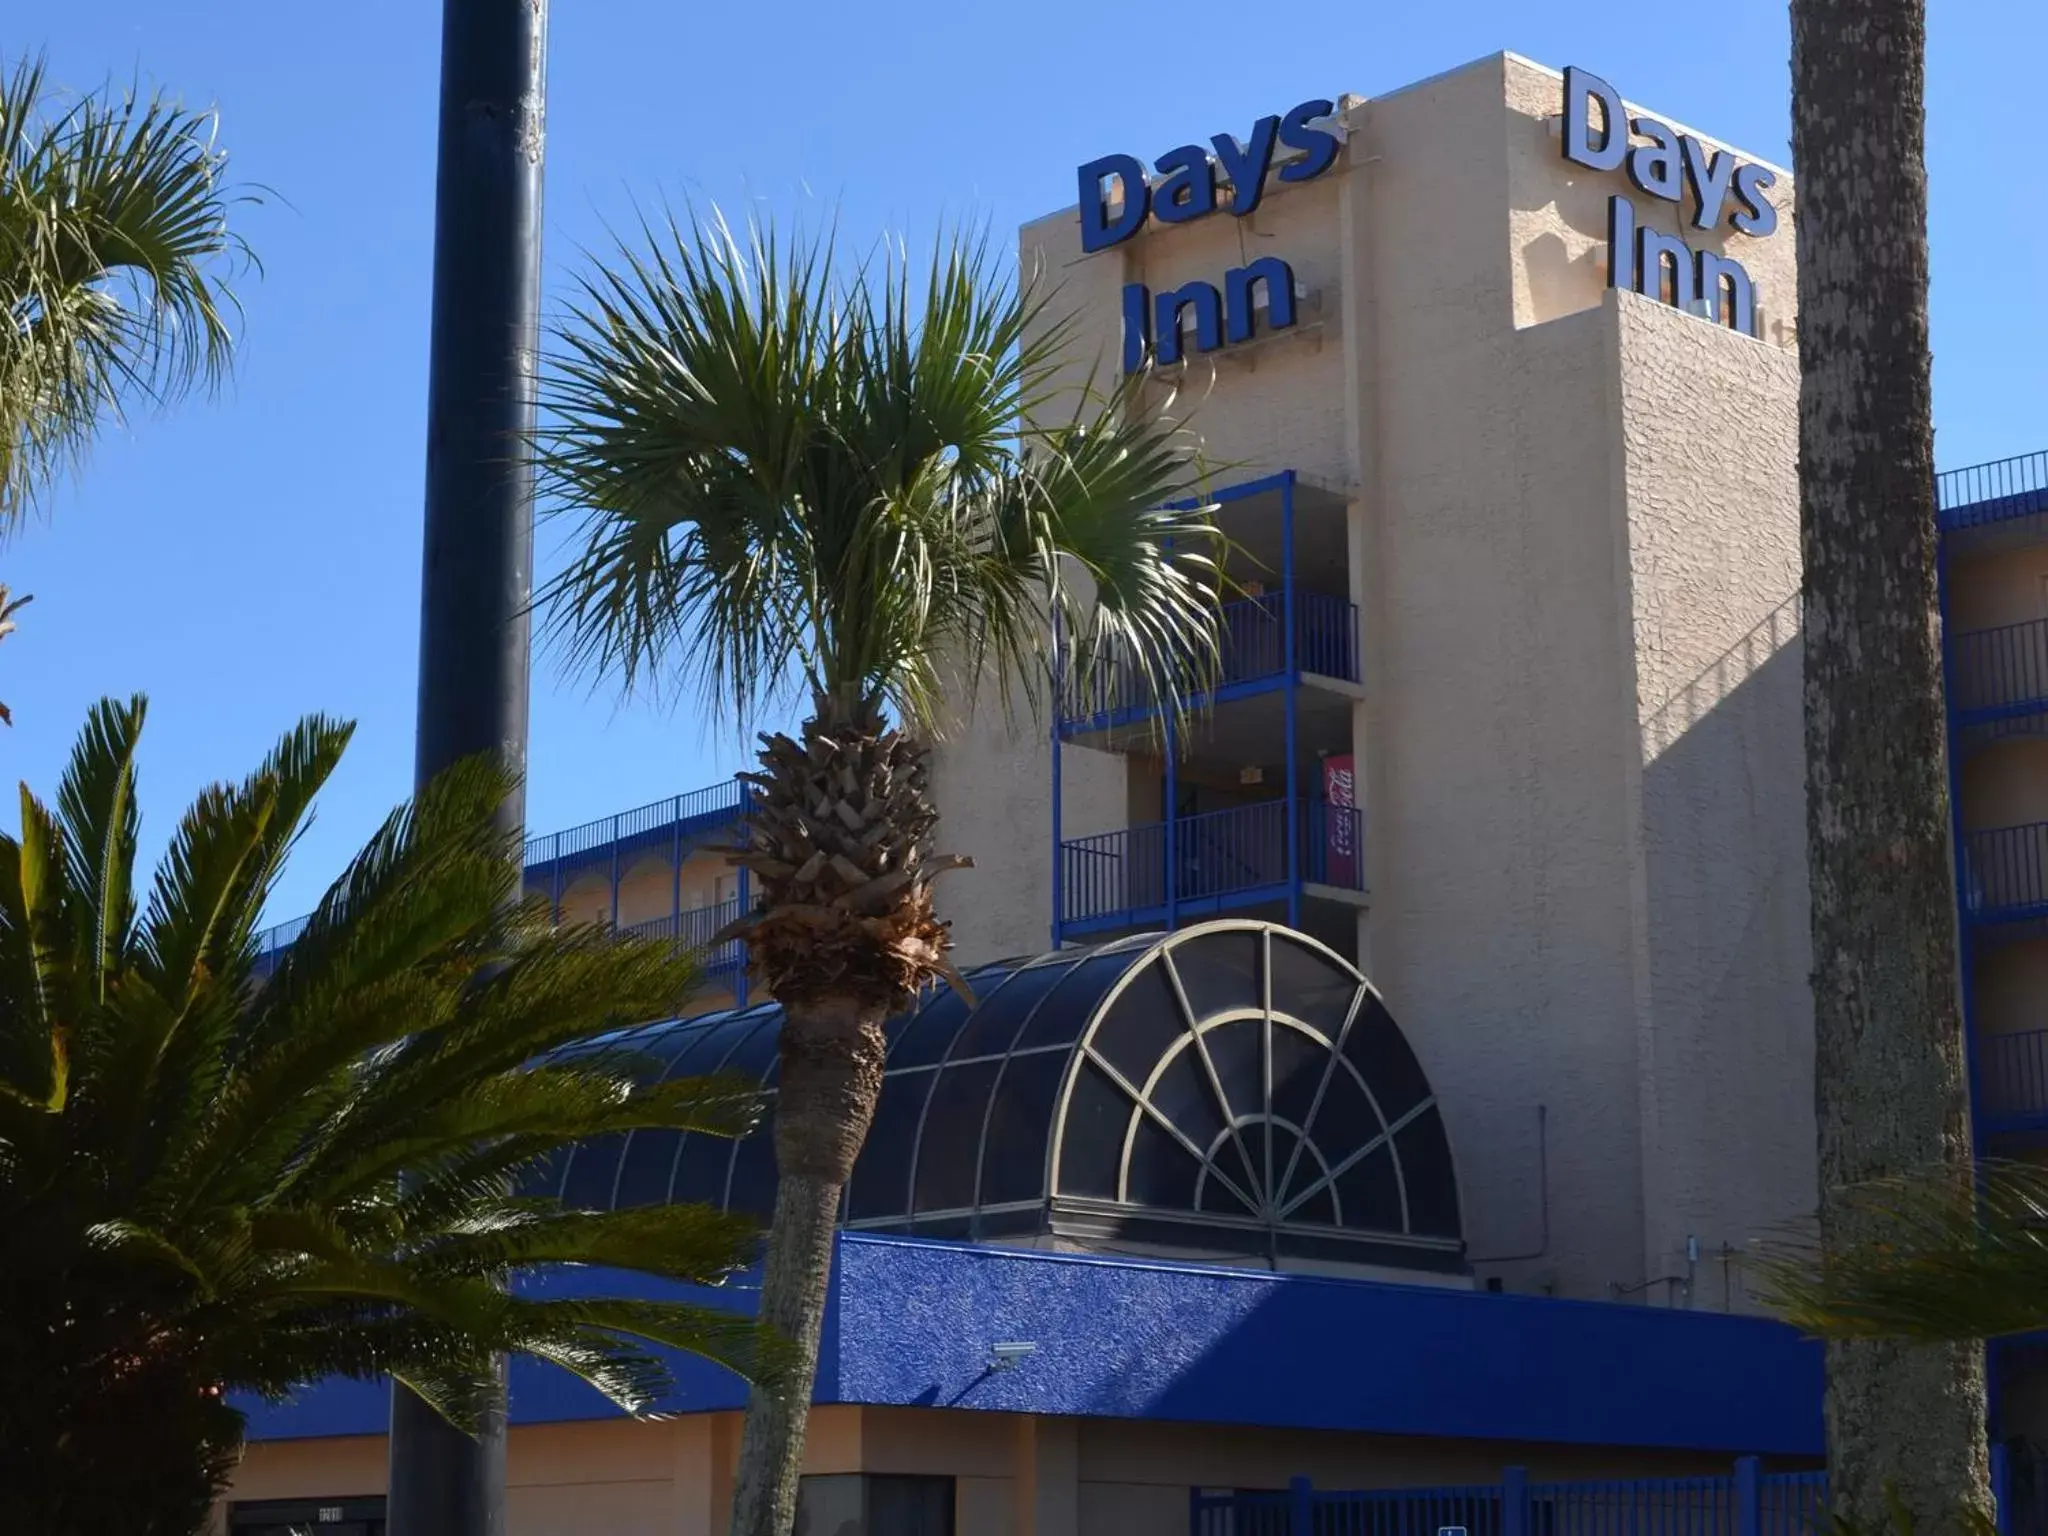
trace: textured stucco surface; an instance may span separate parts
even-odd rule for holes
[[[1630,295],[1617,302],[1635,702],[1641,752],[1635,859],[1641,871],[1638,1058],[1648,1276],[1692,1274],[1696,1304],[1721,1305],[1724,1283],[1740,1287],[1741,1270],[1711,1258],[1812,1211],[1816,1196],[1798,597],[1800,558],[1796,484],[1797,372],[1792,356]],[[1687,1239],[1702,1251],[1697,1270],[1688,1268]]]

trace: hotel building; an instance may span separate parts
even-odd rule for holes
[[[1622,102],[1605,82],[1501,54],[1382,97],[1320,100],[1177,150],[1081,168],[1082,204],[1024,227],[1019,256],[1079,321],[1070,382],[1151,360],[1156,401],[1202,437],[1230,550],[1223,668],[1179,719],[1112,665],[1036,722],[963,708],[935,763],[948,847],[977,861],[940,892],[978,1002],[942,992],[893,1025],[885,1096],[849,1196],[808,1455],[805,1530],[878,1536],[1144,1536],[1254,1530],[1205,1515],[1202,1490],[1493,1485],[1522,1491],[1450,1522],[1515,1536],[1532,1486],[1735,1471],[1733,1489],[1818,1464],[1819,1352],[1758,1315],[1739,1257],[1753,1240],[1809,1213],[1816,1200],[1800,689],[1796,322],[1790,173]],[[1944,568],[1973,1084],[1980,1138],[2002,1149],[2048,1129],[2048,464],[2041,456],[1943,477]],[[673,1419],[631,1424],[539,1367],[515,1372],[510,1473],[512,1533],[722,1531],[743,1394],[732,1378],[685,1361]],[[566,914],[701,944],[751,899],[720,853],[741,808],[729,783],[532,843],[528,882]],[[296,1519],[375,1536],[385,1475],[382,1388],[332,1383],[257,1417],[223,1528],[270,1536]],[[706,1199],[766,1215],[775,1177],[769,1143],[639,1135],[579,1149],[559,1188],[580,1204]],[[668,1071],[746,1070],[772,1088],[777,1011],[749,996],[733,948],[712,953],[702,1013],[647,1030]],[[2000,1433],[2048,1427],[2048,1383],[2015,1355],[2000,1370]]]

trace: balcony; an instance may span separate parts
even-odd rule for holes
[[[1995,1135],[2048,1131],[2048,1029],[1978,1037],[1977,1070],[1980,1091],[1973,1109],[1981,1130]]]
[[[717,933],[742,915],[742,903],[737,897],[721,903],[683,911],[620,928],[622,935],[645,939],[669,939],[681,950],[701,952],[706,977],[730,981],[744,967],[745,951],[744,942],[732,938],[713,947],[712,940]]]
[[[1948,637],[1949,669],[1949,707],[1952,723],[1959,728],[2017,720],[2048,711],[2048,620],[2035,620],[1988,629],[1955,633]]]
[[[1296,802],[1300,840],[1297,858],[1289,858],[1288,800],[1276,800],[1138,826],[1062,842],[1056,928],[1062,938],[1126,927],[1163,926],[1268,902],[1284,901],[1312,886],[1311,894],[1361,894],[1365,891],[1361,812],[1316,801]]]
[[[1271,691],[1305,680],[1356,686],[1361,682],[1357,606],[1347,599],[1296,589],[1293,594],[1293,647],[1289,655],[1286,593],[1265,593],[1224,603],[1219,614],[1219,668],[1212,686],[1185,690],[1189,703],[1222,703]],[[1071,679],[1061,693],[1062,732],[1070,735],[1112,729],[1150,717],[1158,711],[1158,696],[1147,688],[1139,670],[1127,661],[1111,658],[1088,679]]]
[[[2048,917],[2048,821],[2010,827],[1964,833],[1962,910],[1966,920],[1979,925],[2026,922]]]
[[[524,889],[528,895],[547,894],[559,912],[565,887],[592,868],[609,868],[616,919],[619,878],[637,858],[664,851],[678,867],[688,853],[707,844],[716,846],[739,821],[745,807],[745,786],[735,778],[561,831],[529,838],[524,845]],[[679,911],[621,930],[634,933],[663,927],[682,939],[702,932],[693,942],[699,946],[738,912],[736,900],[716,906]],[[301,916],[263,931],[257,938],[259,975],[268,975],[279,956],[303,931],[309,919]],[[710,968],[716,972],[726,962],[714,959]],[[707,914],[728,912],[714,922]]]
[[[747,804],[745,786],[735,778],[561,831],[527,839],[524,856],[528,889],[541,889],[594,864],[624,861],[639,852],[666,847],[678,853],[737,823]]]
[[[1947,472],[1937,475],[1938,524],[1943,533],[1963,532],[2048,513],[2048,450]]]

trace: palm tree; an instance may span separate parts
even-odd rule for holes
[[[1962,1170],[1970,1155],[1960,1019],[1936,580],[1924,143],[1925,0],[1792,0],[1793,153],[1796,168],[1806,732],[1822,1242],[1852,1250],[1872,1240],[1872,1208],[1849,1195],[1853,1186],[1931,1164]],[[1859,1338],[1828,1345],[1826,1414],[1832,1490],[1838,1512],[1870,1526],[1885,1520],[1888,1480],[1923,1530],[1988,1504],[1982,1348]]]
[[[164,96],[103,95],[58,101],[39,61],[28,61],[0,79],[0,532],[7,528],[60,470],[83,454],[99,427],[131,401],[167,402],[195,385],[216,385],[229,367],[236,304],[228,279],[247,251],[228,229],[227,210],[238,198],[224,184],[225,156],[215,148],[213,115],[185,110]]]
[[[394,1375],[459,1420],[501,1351],[523,1351],[564,1367],[632,1410],[649,1405],[668,1383],[659,1349],[696,1350],[744,1369],[775,1360],[737,1314],[675,1302],[537,1298],[515,1278],[569,1264],[605,1265],[708,1284],[748,1258],[746,1224],[700,1206],[588,1212],[512,1193],[506,1182],[577,1138],[644,1126],[739,1133],[753,1114],[745,1093],[715,1079],[662,1083],[619,1049],[563,1049],[671,1009],[692,978],[689,962],[593,928],[552,929],[545,912],[506,904],[518,881],[517,845],[491,825],[508,784],[486,763],[459,764],[386,820],[264,980],[256,972],[255,926],[266,896],[351,732],[318,716],[304,720],[242,784],[211,787],[185,813],[145,895],[136,892],[136,751],[145,709],[140,699],[95,708],[50,808],[23,790],[20,839],[0,835],[0,1235],[0,1529],[184,1536],[202,1527],[240,1444],[242,1421],[223,1394],[242,1389],[275,1398],[321,1377]]]
[[[742,923],[754,976],[785,1008],[775,1138],[780,1177],[763,1280],[762,1316],[796,1346],[790,1391],[754,1391],[743,1435],[732,1528],[740,1536],[785,1536],[790,1529],[838,1206],[882,1082],[884,1018],[951,969],[931,881],[964,861],[936,853],[927,742],[984,681],[1003,698],[1044,699],[1053,619],[1081,667],[1113,653],[1157,684],[1214,657],[1214,522],[1208,510],[1161,510],[1193,483],[1189,444],[1124,392],[1053,415],[1055,374],[1069,327],[1050,320],[1044,301],[998,276],[983,241],[945,241],[915,288],[903,258],[839,269],[832,246],[756,232],[746,248],[717,220],[700,237],[670,223],[589,276],[562,326],[538,458],[553,505],[583,515],[581,552],[543,594],[570,657],[624,684],[675,681],[696,690],[709,712],[738,722],[793,699],[809,707],[798,735],[764,735],[741,861],[760,879],[761,908]]]

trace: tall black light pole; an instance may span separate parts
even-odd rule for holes
[[[465,757],[493,750],[523,777],[528,733],[529,603],[532,583],[532,481],[522,462],[533,421],[538,352],[547,0],[444,0],[427,443],[416,784]],[[391,1536],[504,1536],[505,1408],[502,1372],[476,1438],[451,1427],[416,1395],[393,1384],[388,1515]],[[499,820],[510,831],[524,828],[522,789],[504,803]]]

